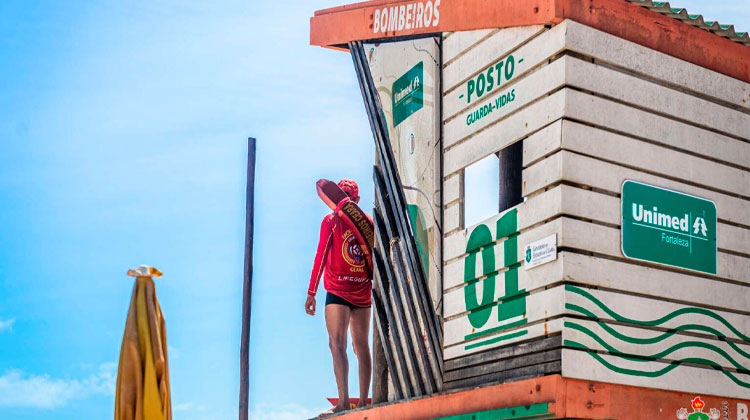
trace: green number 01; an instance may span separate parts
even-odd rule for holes
[[[506,267],[516,263],[517,255],[517,213],[514,209],[509,211],[499,218],[497,222],[496,237],[493,241],[491,232],[488,226],[483,224],[476,227],[472,232],[467,242],[466,250],[468,254],[464,261],[464,282],[468,283],[464,289],[464,294],[466,309],[470,312],[468,318],[473,328],[481,328],[486,324],[496,303],[495,298],[495,281],[497,274],[494,246],[494,241],[507,236],[508,238],[504,243],[503,257]],[[517,271],[513,269],[505,273],[505,296],[511,296],[519,293]],[[499,313],[499,320],[505,319],[525,311],[525,299],[514,302],[507,302],[505,310]],[[476,267],[476,258],[481,253],[482,262],[482,276],[487,276],[482,282],[482,295],[480,301],[477,295]]]

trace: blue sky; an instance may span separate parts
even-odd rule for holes
[[[126,312],[133,282],[124,272],[143,263],[164,271],[156,289],[167,320],[173,402],[176,419],[226,419],[236,417],[243,248],[246,137],[258,137],[256,241],[251,362],[251,403],[255,419],[294,419],[317,413],[328,405],[324,397],[336,395],[322,314],[312,318],[304,314],[303,306],[320,223],[327,210],[315,194],[314,183],[319,178],[359,180],[365,209],[372,207],[372,141],[349,55],[308,45],[309,19],[315,9],[338,5],[341,1],[205,2],[128,1],[68,2],[9,0],[0,4],[0,291],[0,419],[98,419],[112,416],[114,379]],[[750,11],[745,0],[705,3],[693,0],[678,3],[693,12],[750,30]]]

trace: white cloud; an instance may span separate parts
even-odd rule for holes
[[[181,353],[179,349],[168,344],[167,349],[167,353],[170,361],[171,360],[175,360],[180,358]]]
[[[50,409],[64,405],[73,400],[84,399],[93,395],[113,395],[115,388],[117,363],[105,363],[100,365],[98,371],[85,378],[69,380],[52,378],[48,375],[39,375],[29,374],[17,369],[8,371],[0,377],[0,407],[31,407],[45,409]]]
[[[276,405],[264,404],[257,405],[251,410],[249,418],[252,420],[290,420],[309,419],[317,417],[318,415],[329,408],[307,408],[295,403],[291,403],[277,406]]]
[[[173,411],[178,412],[178,411],[193,412],[204,411],[206,406],[196,404],[192,402],[185,402],[183,403],[178,403],[173,406]]]
[[[4,331],[12,332],[14,323],[15,323],[16,319],[17,318],[11,318],[7,320],[4,320],[0,319],[0,332],[6,332]]]

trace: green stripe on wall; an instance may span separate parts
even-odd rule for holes
[[[517,419],[536,419],[549,418],[554,415],[548,412],[548,403],[539,403],[530,405],[504,408],[456,415],[431,419],[432,420],[494,420]]]
[[[492,334],[492,333],[512,328],[513,327],[525,324],[527,323],[527,319],[521,319],[516,321],[496,327],[491,328],[486,330],[470,334],[465,336],[465,340],[468,340],[486,335]]]
[[[528,329],[524,329],[519,331],[496,337],[480,342],[471,344],[466,346],[464,350],[467,350],[479,347],[496,343],[502,341],[522,336],[528,333]]]
[[[621,315],[615,312],[602,302],[587,291],[572,285],[565,285],[565,290],[578,294],[584,297],[595,304],[615,320],[617,321],[647,326],[658,326],[674,318],[684,314],[694,314],[705,315],[718,321],[728,328],[740,339],[744,341],[750,341],[750,337],[743,334],[734,326],[720,315],[712,311],[706,309],[694,307],[688,307],[676,310],[658,319],[649,321],[641,321],[628,318]]]
[[[741,387],[750,389],[750,382],[745,382],[740,379],[731,372],[722,369],[720,365],[710,360],[699,358],[685,358],[680,360],[676,360],[669,363],[663,368],[657,371],[647,371],[618,367],[607,361],[599,354],[591,351],[587,346],[571,340],[564,340],[563,345],[567,347],[575,348],[584,350],[588,350],[587,353],[608,369],[618,373],[633,376],[637,376],[653,378],[659,377],[686,363],[691,364],[703,364],[708,365],[721,372],[736,384]],[[612,354],[612,356],[623,358],[622,356]]]
[[[672,346],[657,353],[649,355],[643,355],[628,353],[619,350],[592,331],[582,325],[572,322],[564,322],[565,327],[577,330],[587,335],[596,341],[610,353],[631,361],[644,362],[654,361],[658,359],[664,359],[672,353],[680,349],[693,347],[706,349],[718,354],[735,367],[741,373],[750,374],[750,366],[744,366],[738,362],[722,349],[709,343],[697,341],[686,341],[680,342]]]
[[[719,331],[708,326],[697,324],[686,324],[673,327],[668,331],[659,336],[648,338],[644,338],[630,337],[620,333],[605,323],[600,321],[598,317],[593,313],[584,308],[574,304],[566,303],[564,308],[578,312],[597,322],[603,329],[613,336],[623,341],[635,344],[653,344],[664,340],[674,335],[679,331],[699,331],[711,334],[721,339],[728,344],[734,350],[746,358],[750,359],[750,353],[745,351],[732,341],[726,340],[728,337]]]

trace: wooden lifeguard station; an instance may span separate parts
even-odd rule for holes
[[[705,418],[748,420],[750,403],[750,38],[748,34],[652,0],[377,0],[318,11],[311,19],[311,44],[351,51],[379,153],[375,173],[380,274],[376,276],[376,325],[388,374],[389,402],[342,415],[346,418],[584,418],[588,419]],[[498,197],[497,213],[476,224],[465,223],[467,183],[483,183],[465,176],[473,164],[496,155],[500,182],[487,188],[487,196]]]

